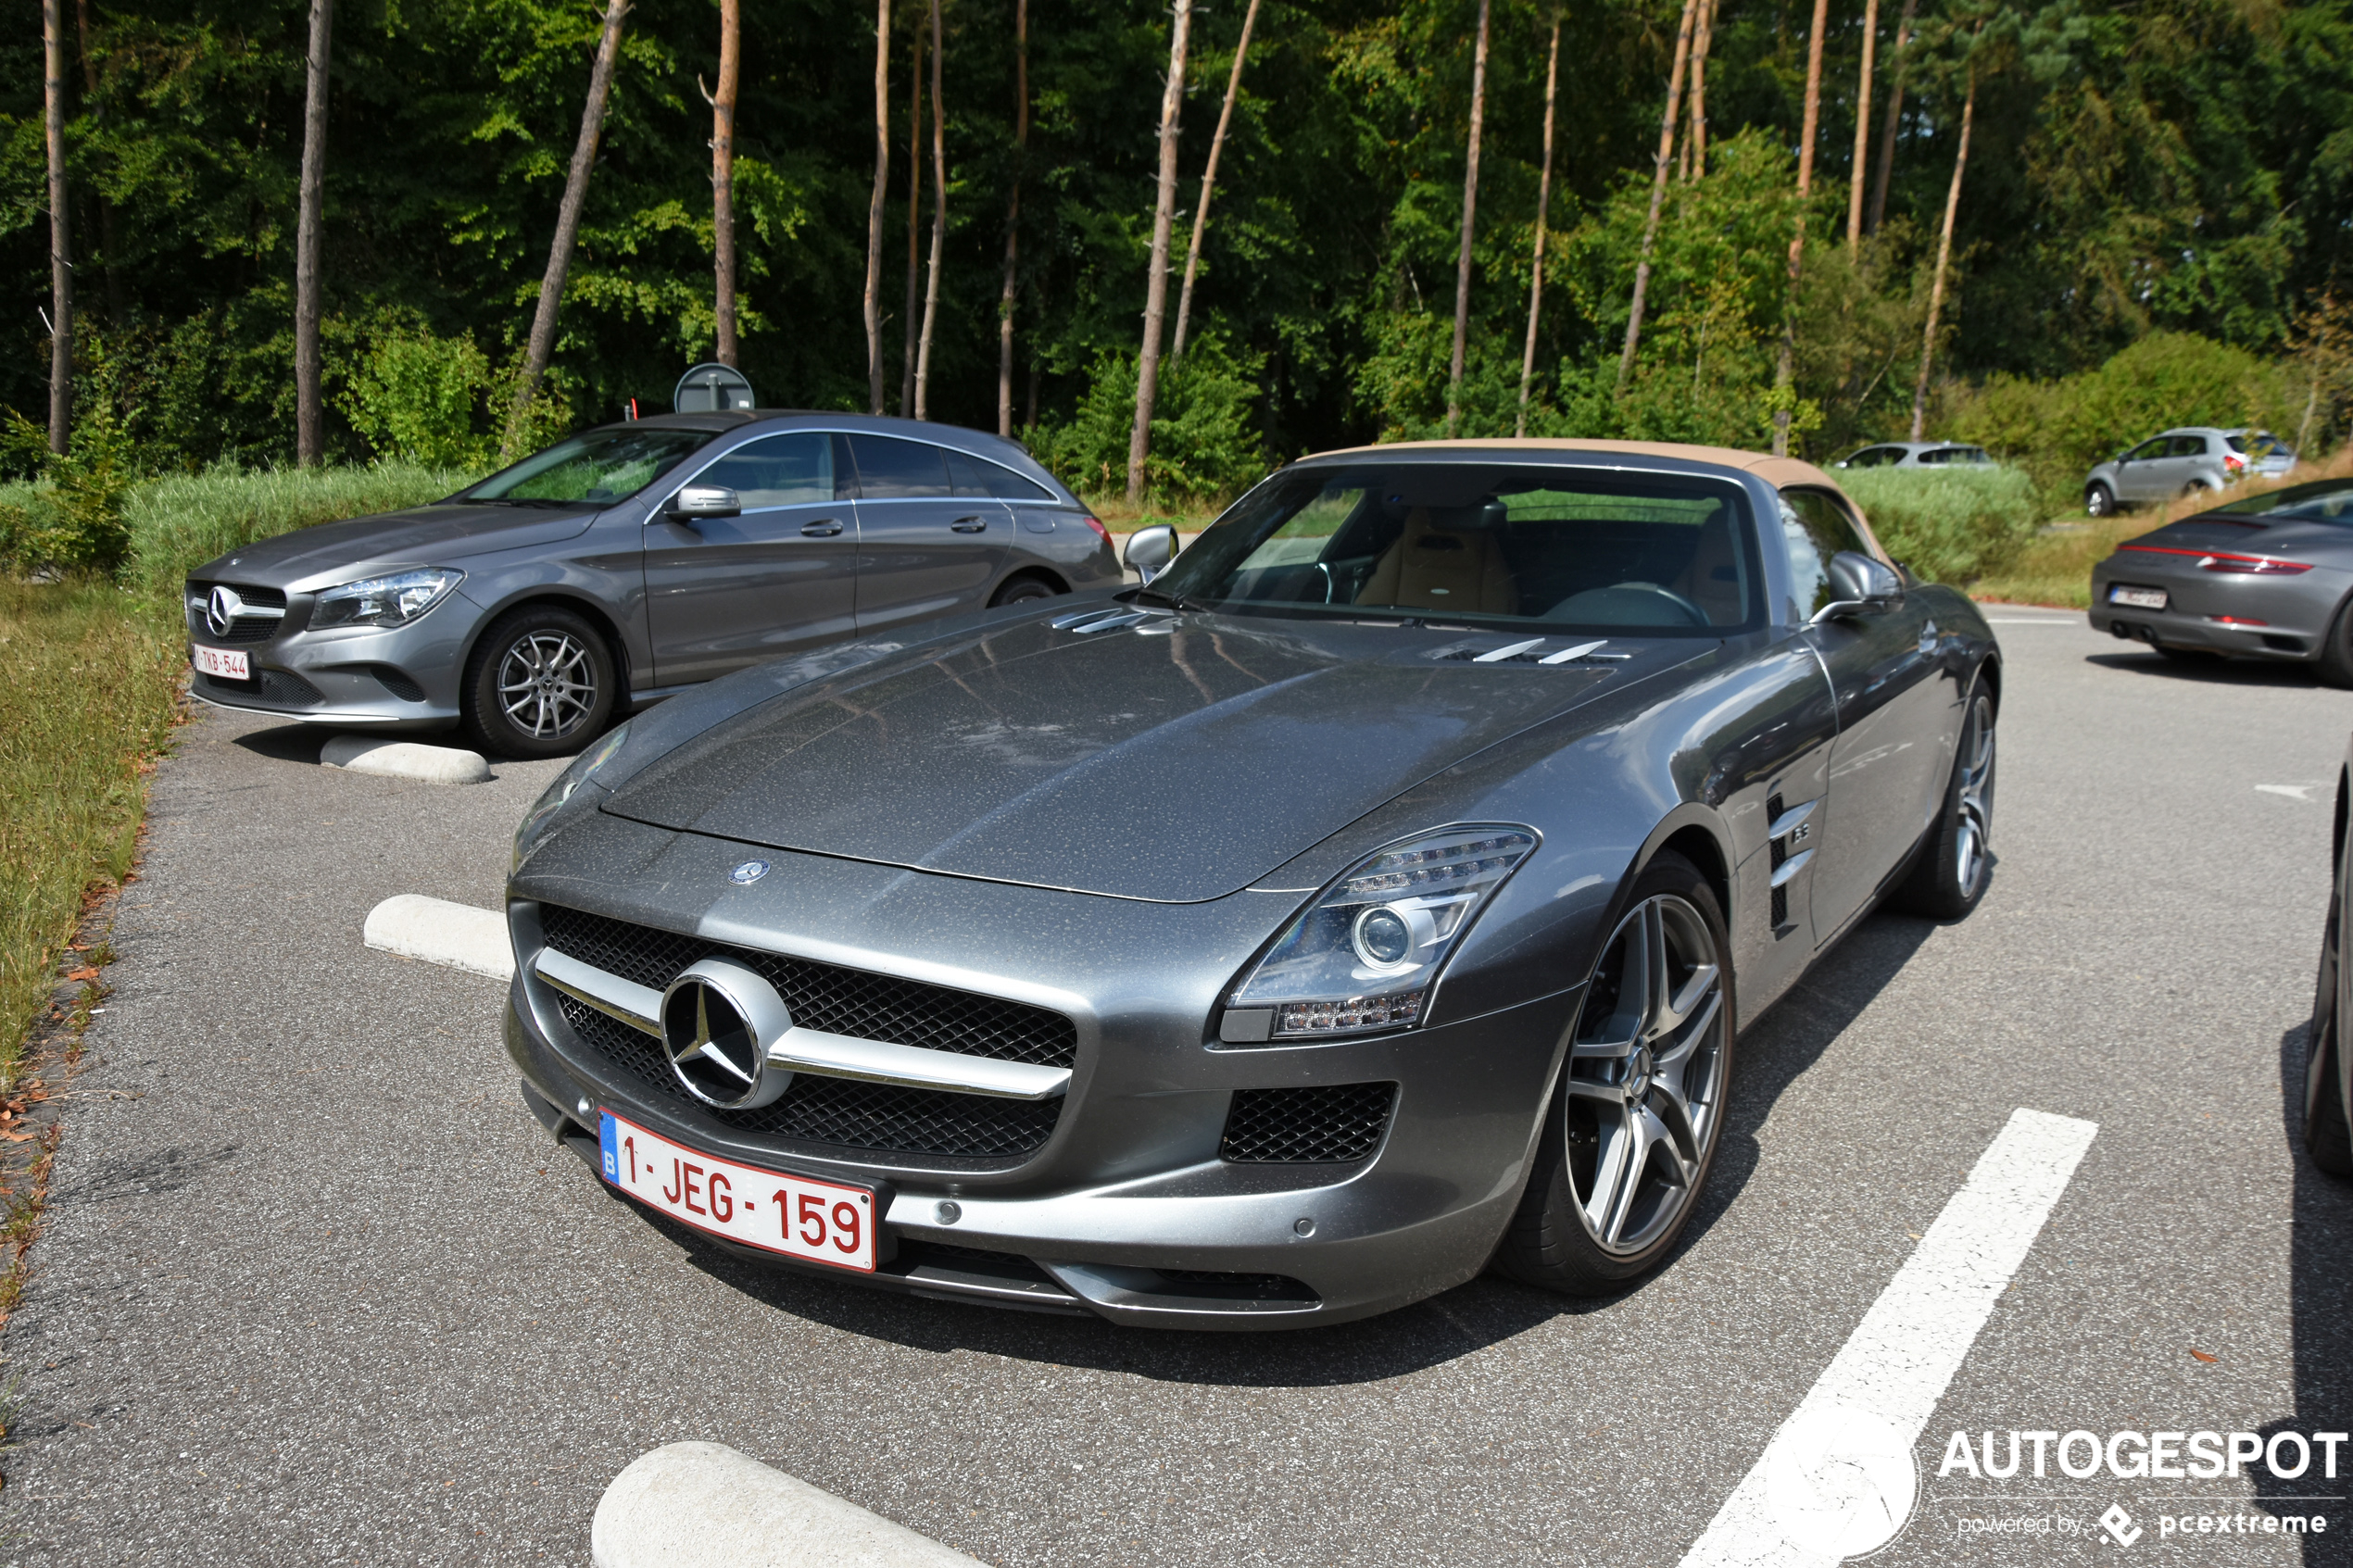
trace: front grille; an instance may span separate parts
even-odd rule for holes
[[[1064,1103],[1060,1097],[1036,1102],[875,1085],[810,1073],[798,1073],[781,1099],[752,1110],[717,1110],[689,1098],[675,1079],[661,1047],[652,1036],[561,994],[557,997],[567,1023],[582,1043],[664,1099],[741,1133],[862,1150],[989,1160],[1027,1156],[1045,1144]]]
[[[1235,1162],[1296,1163],[1353,1161],[1368,1157],[1378,1145],[1389,1122],[1397,1085],[1392,1083],[1370,1083],[1306,1088],[1245,1090],[1235,1093],[1221,1147],[1222,1159]]]
[[[226,633],[215,634],[204,618],[213,583],[191,582],[188,585],[192,626],[220,644],[253,644],[267,641],[284,630],[291,630],[284,616],[242,615],[234,618]],[[283,590],[227,583],[247,606],[285,609],[288,599]]]
[[[654,990],[664,990],[681,971],[706,957],[723,956],[746,964],[775,986],[798,1025],[828,1033],[1021,1063],[1068,1068],[1076,1062],[1076,1030],[1070,1019],[1050,1010],[945,987],[708,941],[549,904],[541,908],[542,930],[549,948]]]
[[[254,680],[241,682],[198,673],[195,678],[198,691],[232,701],[256,702],[273,707],[292,709],[317,707],[325,700],[322,694],[304,679],[286,671],[264,668],[256,670]]]

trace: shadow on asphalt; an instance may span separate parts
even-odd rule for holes
[[[2259,1429],[2268,1446],[2274,1434],[2294,1431],[2308,1438],[2316,1431],[2353,1431],[2353,1181],[2330,1176],[2314,1167],[2304,1146],[2303,1114],[2307,1067],[2307,1026],[2284,1032],[2278,1043],[2284,1136],[2296,1169],[2292,1202],[2291,1304],[2296,1411]],[[2340,1537],[2338,1529],[2353,1530],[2343,1502],[2314,1501],[2316,1495],[2342,1499],[2348,1487],[2343,1449],[2336,1480],[2324,1478],[2318,1451],[2302,1477],[2276,1478],[2265,1465],[2249,1466],[2259,1501],[2272,1514],[2286,1515],[2325,1512],[2333,1528],[2327,1537],[2306,1540],[2303,1562],[2309,1566],[2353,1563],[2353,1533]]]
[[[322,746],[334,732],[306,725],[284,725],[249,731],[233,737],[231,744],[259,756],[275,760],[316,764]]]
[[[2309,667],[2300,662],[2284,662],[2251,658],[2198,657],[2171,659],[2132,644],[2120,650],[2086,656],[2086,662],[2136,674],[2152,675],[2197,684],[2309,689],[2316,684]]]
[[[1779,1098],[1880,993],[1935,929],[1928,921],[1881,914],[1868,919],[1741,1039],[1730,1110],[1703,1202],[1662,1270],[1617,1297],[1577,1300],[1487,1275],[1380,1317],[1321,1328],[1245,1334],[1132,1330],[1090,1318],[1053,1316],[906,1296],[800,1274],[747,1261],[646,1209],[635,1210],[686,1249],[689,1261],[725,1286],[771,1309],[922,1351],[969,1350],[1019,1360],[1126,1373],[1164,1381],[1243,1386],[1313,1386],[1367,1383],[1409,1374],[1488,1348],[1549,1321],[1606,1309],[1663,1280],[1744,1188],[1760,1163],[1756,1135]]]

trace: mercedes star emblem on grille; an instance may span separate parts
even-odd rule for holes
[[[792,1026],[789,1012],[773,985],[749,968],[724,959],[706,959],[687,968],[670,984],[661,1004],[661,1036],[674,1075],[693,1098],[719,1109],[746,1110],[772,1103],[790,1085],[792,1072],[769,1064],[769,1051]]]
[[[770,863],[763,859],[751,859],[733,867],[729,874],[732,882],[738,884],[749,884],[765,876],[771,869]]]
[[[215,636],[225,636],[231,629],[237,616],[245,608],[244,602],[234,591],[225,585],[216,585],[211,589],[205,621]]]

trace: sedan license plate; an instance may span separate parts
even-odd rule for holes
[[[246,652],[192,645],[195,665],[201,672],[220,678],[247,681],[251,679],[248,656]]]
[[[875,1269],[875,1197],[871,1189],[774,1172],[728,1160],[680,1145],[607,1111],[600,1113],[601,1167],[604,1179],[635,1199],[698,1230],[800,1260],[869,1273]]]
[[[2163,610],[2168,607],[2169,596],[2166,589],[2120,585],[2111,585],[2108,596],[2110,604],[2154,610]]]

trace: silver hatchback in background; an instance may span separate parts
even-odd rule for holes
[[[2251,475],[2277,477],[2294,469],[2296,454],[2271,433],[2249,428],[2183,427],[2158,434],[2089,470],[2084,488],[2086,513],[2096,518],[2111,515],[2122,505],[2162,503],[2196,490],[2217,491]]]
[[[1903,468],[1978,467],[1992,466],[1994,460],[1982,447],[1967,444],[1923,442],[1882,443],[1862,448],[1834,465],[1839,470],[1887,467]]]
[[[189,574],[185,598],[195,695],[217,705],[325,724],[396,729],[459,728],[490,754],[526,759],[573,751],[632,709],[754,663],[941,616],[1118,584],[1122,573],[1100,521],[1015,444],[976,431],[896,419],[733,410],[662,417],[586,430],[443,501],[402,512],[325,524],[251,544]]]

